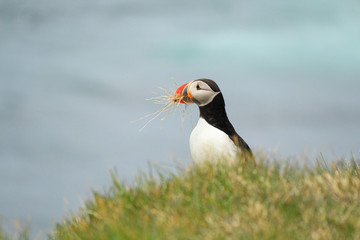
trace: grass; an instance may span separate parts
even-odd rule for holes
[[[110,190],[104,194],[95,192],[93,198],[87,202],[85,207],[78,216],[74,215],[63,222],[56,225],[56,230],[50,239],[360,239],[360,168],[353,162],[339,166],[334,164],[330,167],[321,165],[311,168],[294,163],[290,164],[258,157],[257,166],[245,165],[241,160],[210,163],[190,167],[175,174],[159,171],[157,179],[142,176],[131,186],[120,182],[113,173],[113,184]]]
[[[112,172],[113,184],[106,193],[94,192],[92,199],[88,200],[85,207],[77,214],[70,216],[61,223],[57,223],[55,232],[50,235],[48,239],[200,239],[328,239],[360,239],[360,170],[355,161],[327,166],[323,162],[311,168],[299,163],[285,163],[272,158],[257,155],[257,165],[245,165],[241,159],[192,166],[177,172],[158,171],[155,177],[141,175],[132,185],[120,182],[116,174]]]
[[[18,221],[14,223],[14,228],[16,228],[12,231],[12,234],[9,234],[8,231],[4,231],[4,229],[0,228],[0,240],[15,240],[13,239],[20,240],[29,240],[30,238],[30,227],[27,223],[27,225],[24,225],[22,224]]]

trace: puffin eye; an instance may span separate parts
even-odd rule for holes
[[[198,90],[200,90],[200,85],[198,83],[196,86],[197,91]]]

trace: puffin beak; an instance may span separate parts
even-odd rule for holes
[[[180,103],[186,104],[190,104],[194,103],[192,99],[193,99],[193,97],[189,91],[189,86],[190,86],[192,82],[190,82],[185,84],[184,84],[177,89],[175,93],[174,98],[181,98]]]

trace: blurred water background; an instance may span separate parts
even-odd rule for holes
[[[306,153],[310,155],[322,153],[330,157],[357,155],[360,147],[360,3],[354,0],[344,1],[327,0],[311,1],[256,1],[216,0],[209,1],[121,0],[84,1],[0,0],[0,215],[3,223],[10,223],[17,219],[26,222],[30,217],[33,234],[43,231],[43,236],[53,227],[54,221],[60,221],[70,208],[76,211],[82,201],[91,195],[91,189],[102,189],[111,183],[109,169],[116,167],[120,177],[127,180],[132,179],[138,169],[146,171],[150,162],[160,165],[170,165],[191,160],[187,141],[198,116],[197,106],[190,106],[184,125],[181,120],[181,113],[169,115],[164,121],[155,120],[139,133],[146,121],[130,122],[160,108],[145,99],[161,92],[158,88],[176,89],[173,79],[179,84],[204,77],[216,80],[224,94],[230,119],[239,133],[253,149],[276,150],[277,154],[286,157]]]

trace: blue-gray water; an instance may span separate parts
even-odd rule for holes
[[[64,199],[68,201],[71,209],[76,210],[84,199],[90,196],[91,189],[101,189],[110,185],[109,169],[116,167],[122,179],[131,179],[139,168],[146,171],[148,162],[171,164],[189,160],[188,138],[198,114],[196,106],[190,106],[189,115],[182,126],[180,114],[171,114],[163,121],[155,120],[142,131],[138,131],[147,121],[130,122],[160,108],[144,99],[153,96],[153,92],[162,92],[157,87],[174,88],[172,79],[181,84],[203,76],[217,81],[224,94],[230,119],[238,131],[254,149],[277,150],[278,154],[286,157],[304,153],[314,154],[324,152],[330,155],[348,156],[352,150],[357,155],[360,148],[360,3],[356,1],[264,1],[171,1],[159,0],[49,1],[1,0],[0,5],[0,214],[3,222],[10,223],[16,219],[26,221],[31,218],[32,231],[45,233],[68,212],[69,207]]]

